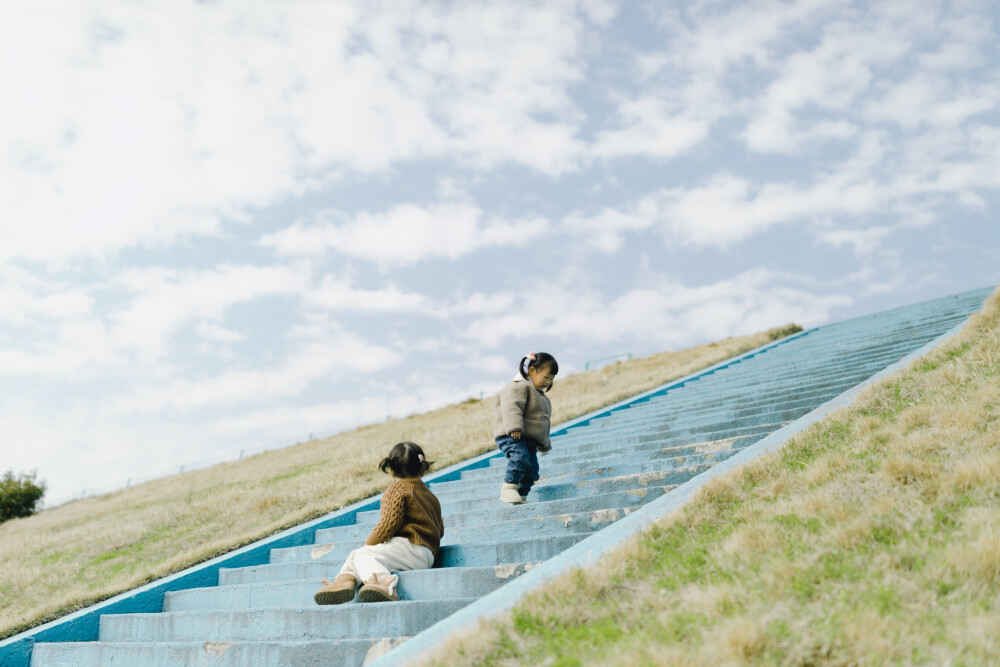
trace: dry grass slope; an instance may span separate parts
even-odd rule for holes
[[[850,408],[838,411],[790,441],[785,447],[707,485],[696,499],[592,568],[574,571],[535,593],[499,621],[483,623],[480,632],[452,641],[435,665],[639,665],[768,664],[781,665],[1000,664],[1000,290],[958,336],[903,371],[871,388]]]
[[[374,467],[392,444],[404,438],[420,442],[441,468],[492,449],[492,400],[472,400],[424,414],[398,419],[247,459],[146,483],[121,492],[75,502],[27,518],[0,523],[0,637],[8,636],[326,513],[382,491],[387,481]],[[675,352],[668,352],[558,379],[553,393],[554,423],[560,423],[800,330],[791,326]]]

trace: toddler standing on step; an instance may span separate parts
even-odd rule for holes
[[[439,501],[421,479],[433,463],[426,460],[422,448],[411,442],[397,443],[378,466],[383,473],[388,472],[395,479],[382,495],[379,521],[368,537],[364,546],[351,552],[333,583],[323,580],[325,586],[313,596],[316,603],[322,605],[346,603],[353,600],[358,582],[364,583],[358,594],[360,602],[397,601],[398,576],[389,570],[401,571],[432,568],[444,531]]]
[[[551,403],[545,392],[551,389],[554,378],[558,372],[558,364],[553,356],[544,352],[530,353],[519,362],[519,375],[498,393],[495,403],[494,437],[499,448],[509,460],[501,487],[500,500],[512,504],[519,504],[525,502],[532,486],[539,478],[538,451],[545,455],[551,448],[549,433],[551,414]]]

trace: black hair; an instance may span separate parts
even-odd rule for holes
[[[405,441],[396,444],[385,458],[379,463],[379,469],[385,474],[389,469],[396,478],[419,477],[427,473],[434,462],[426,460],[422,448],[413,442]]]
[[[530,359],[526,356],[522,358],[519,364],[519,370],[521,375],[524,379],[529,380],[528,368],[536,368],[540,369],[548,366],[551,373],[554,376],[558,374],[558,364],[555,358],[549,354],[542,351],[537,353],[533,353],[534,359]]]

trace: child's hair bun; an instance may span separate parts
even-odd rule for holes
[[[379,469],[384,473],[391,470],[392,474],[398,478],[419,477],[428,472],[433,464],[433,461],[427,461],[422,448],[413,442],[405,441],[396,444],[385,458],[379,463]]]

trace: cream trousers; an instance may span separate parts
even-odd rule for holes
[[[434,560],[434,554],[429,548],[411,543],[407,538],[398,536],[392,538],[387,542],[372,546],[366,545],[350,553],[340,572],[350,574],[361,583],[365,582],[373,575],[384,576],[391,575],[390,570],[401,571],[432,568]],[[395,590],[395,580],[389,590]]]

